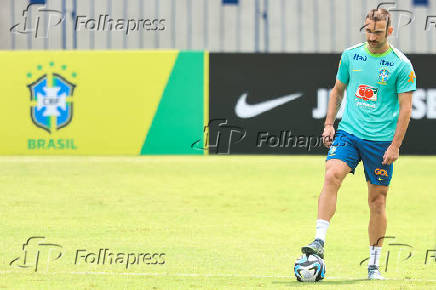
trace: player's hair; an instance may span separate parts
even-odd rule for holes
[[[391,15],[388,10],[387,10],[383,8],[378,8],[380,9],[374,9],[370,10],[366,17],[366,19],[369,19],[375,21],[386,21],[387,23],[387,27],[391,26]]]

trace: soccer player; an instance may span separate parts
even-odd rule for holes
[[[385,207],[388,188],[393,172],[393,162],[399,158],[399,151],[409,123],[412,105],[412,94],[416,89],[416,80],[414,70],[410,61],[403,53],[390,45],[387,39],[392,33],[390,13],[385,9],[373,9],[367,14],[364,26],[367,42],[358,44],[345,50],[341,56],[335,85],[330,94],[327,114],[323,130],[324,145],[329,148],[326,163],[324,183],[318,202],[318,213],[315,240],[309,245],[302,247],[302,252],[306,254],[316,254],[323,258],[326,234],[330,221],[336,210],[337,193],[346,175],[350,172],[354,174],[355,167],[362,161],[368,189],[368,202],[370,210],[369,228],[370,258],[368,264],[368,279],[375,280],[384,279],[379,270],[379,261],[387,224]],[[346,107],[336,133],[333,125],[346,88],[347,88]]]

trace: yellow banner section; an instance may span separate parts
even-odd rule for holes
[[[97,155],[138,155],[157,108],[177,56],[178,51],[56,51],[16,51],[12,52],[0,52],[0,95],[0,155],[54,155],[58,154]]]

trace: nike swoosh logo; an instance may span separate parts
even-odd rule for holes
[[[246,100],[247,98],[247,93],[243,93],[239,98],[235,107],[235,112],[238,117],[243,118],[250,118],[255,117],[261,114],[274,108],[296,99],[302,96],[302,93],[291,94],[280,97],[276,99],[266,101],[256,104],[247,104]]]

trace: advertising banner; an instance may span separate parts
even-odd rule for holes
[[[16,51],[0,53],[3,66],[0,70],[2,98],[0,98],[0,135],[2,139],[0,155],[119,155],[176,154],[326,154],[321,135],[330,90],[334,85],[339,59],[338,54],[237,54],[225,53],[209,54],[205,52],[163,51]],[[436,89],[428,63],[433,55],[408,55],[416,70],[418,88],[413,97],[412,119],[401,150],[401,154],[436,154],[436,137],[433,132],[436,116]],[[337,119],[343,115],[344,102]]]
[[[196,137],[202,145],[204,110],[204,61],[206,54],[201,52],[157,51],[56,51],[15,51],[13,52],[0,52],[0,61],[3,65],[0,69],[0,89],[2,93],[0,100],[0,134],[1,138],[0,155],[120,155],[157,154],[204,154],[190,146]]]
[[[322,144],[322,129],[327,110],[329,93],[335,82],[340,55],[334,54],[210,54],[210,77],[209,154],[326,154],[327,150]],[[413,107],[411,123],[401,150],[401,154],[436,154],[436,133],[432,129],[436,124],[436,84],[432,78],[431,69],[428,65],[430,59],[436,59],[434,55],[410,55],[417,77],[418,88],[413,97]],[[344,110],[345,100],[338,114],[336,124],[340,120]]]

